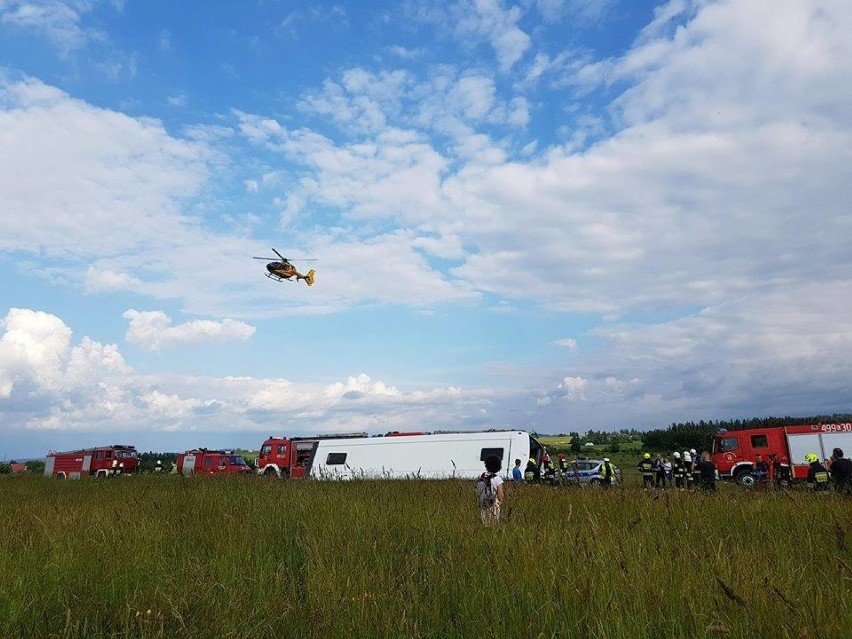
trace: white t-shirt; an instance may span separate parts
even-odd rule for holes
[[[503,483],[503,479],[500,475],[496,475],[491,478],[491,484],[493,492],[495,496],[498,494],[498,489]]]

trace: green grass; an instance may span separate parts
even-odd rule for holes
[[[59,482],[32,476],[0,480],[0,571],[0,637],[401,637],[594,637],[598,638],[775,637],[852,637],[852,508],[834,495],[755,493],[729,487],[717,494],[511,486],[502,525],[484,528],[474,504],[473,482],[363,481],[348,482],[274,481],[261,478],[142,476],[100,481]]]

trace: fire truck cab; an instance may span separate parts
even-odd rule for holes
[[[105,477],[132,473],[138,468],[138,456],[135,447],[123,445],[108,446],[64,452],[50,451],[45,460],[45,476],[61,479],[77,479],[85,477]]]
[[[252,470],[242,457],[232,451],[222,450],[195,449],[178,454],[175,462],[179,472],[185,476],[196,474],[251,474]]]
[[[835,446],[847,450],[852,449],[852,423],[836,424],[797,425],[728,431],[722,430],[714,434],[712,456],[721,478],[733,480],[742,485],[749,486],[754,483],[752,473],[756,456],[760,454],[766,461],[774,454],[780,464],[789,466],[791,479],[805,479],[809,470],[804,456],[808,453],[816,453],[821,460],[828,460]]]

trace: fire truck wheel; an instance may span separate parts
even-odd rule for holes
[[[65,473],[63,472],[59,472],[56,476],[57,479],[64,480],[67,478]]]
[[[754,487],[755,483],[755,479],[748,470],[744,470],[739,472],[735,475],[734,480],[738,485],[748,488]]]
[[[265,477],[270,478],[274,478],[278,476],[278,474],[274,468],[269,467],[263,473]]]

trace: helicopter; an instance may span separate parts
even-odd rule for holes
[[[276,258],[260,257],[254,257],[252,259],[273,260],[266,265],[267,270],[266,277],[273,279],[279,282],[283,280],[293,281],[292,278],[295,277],[295,281],[304,280],[308,286],[312,286],[315,280],[315,271],[312,269],[304,274],[299,273],[295,267],[291,264],[289,259],[284,257],[274,248],[271,250],[280,258],[280,262]],[[296,261],[316,261],[316,259],[310,258],[304,258]]]

